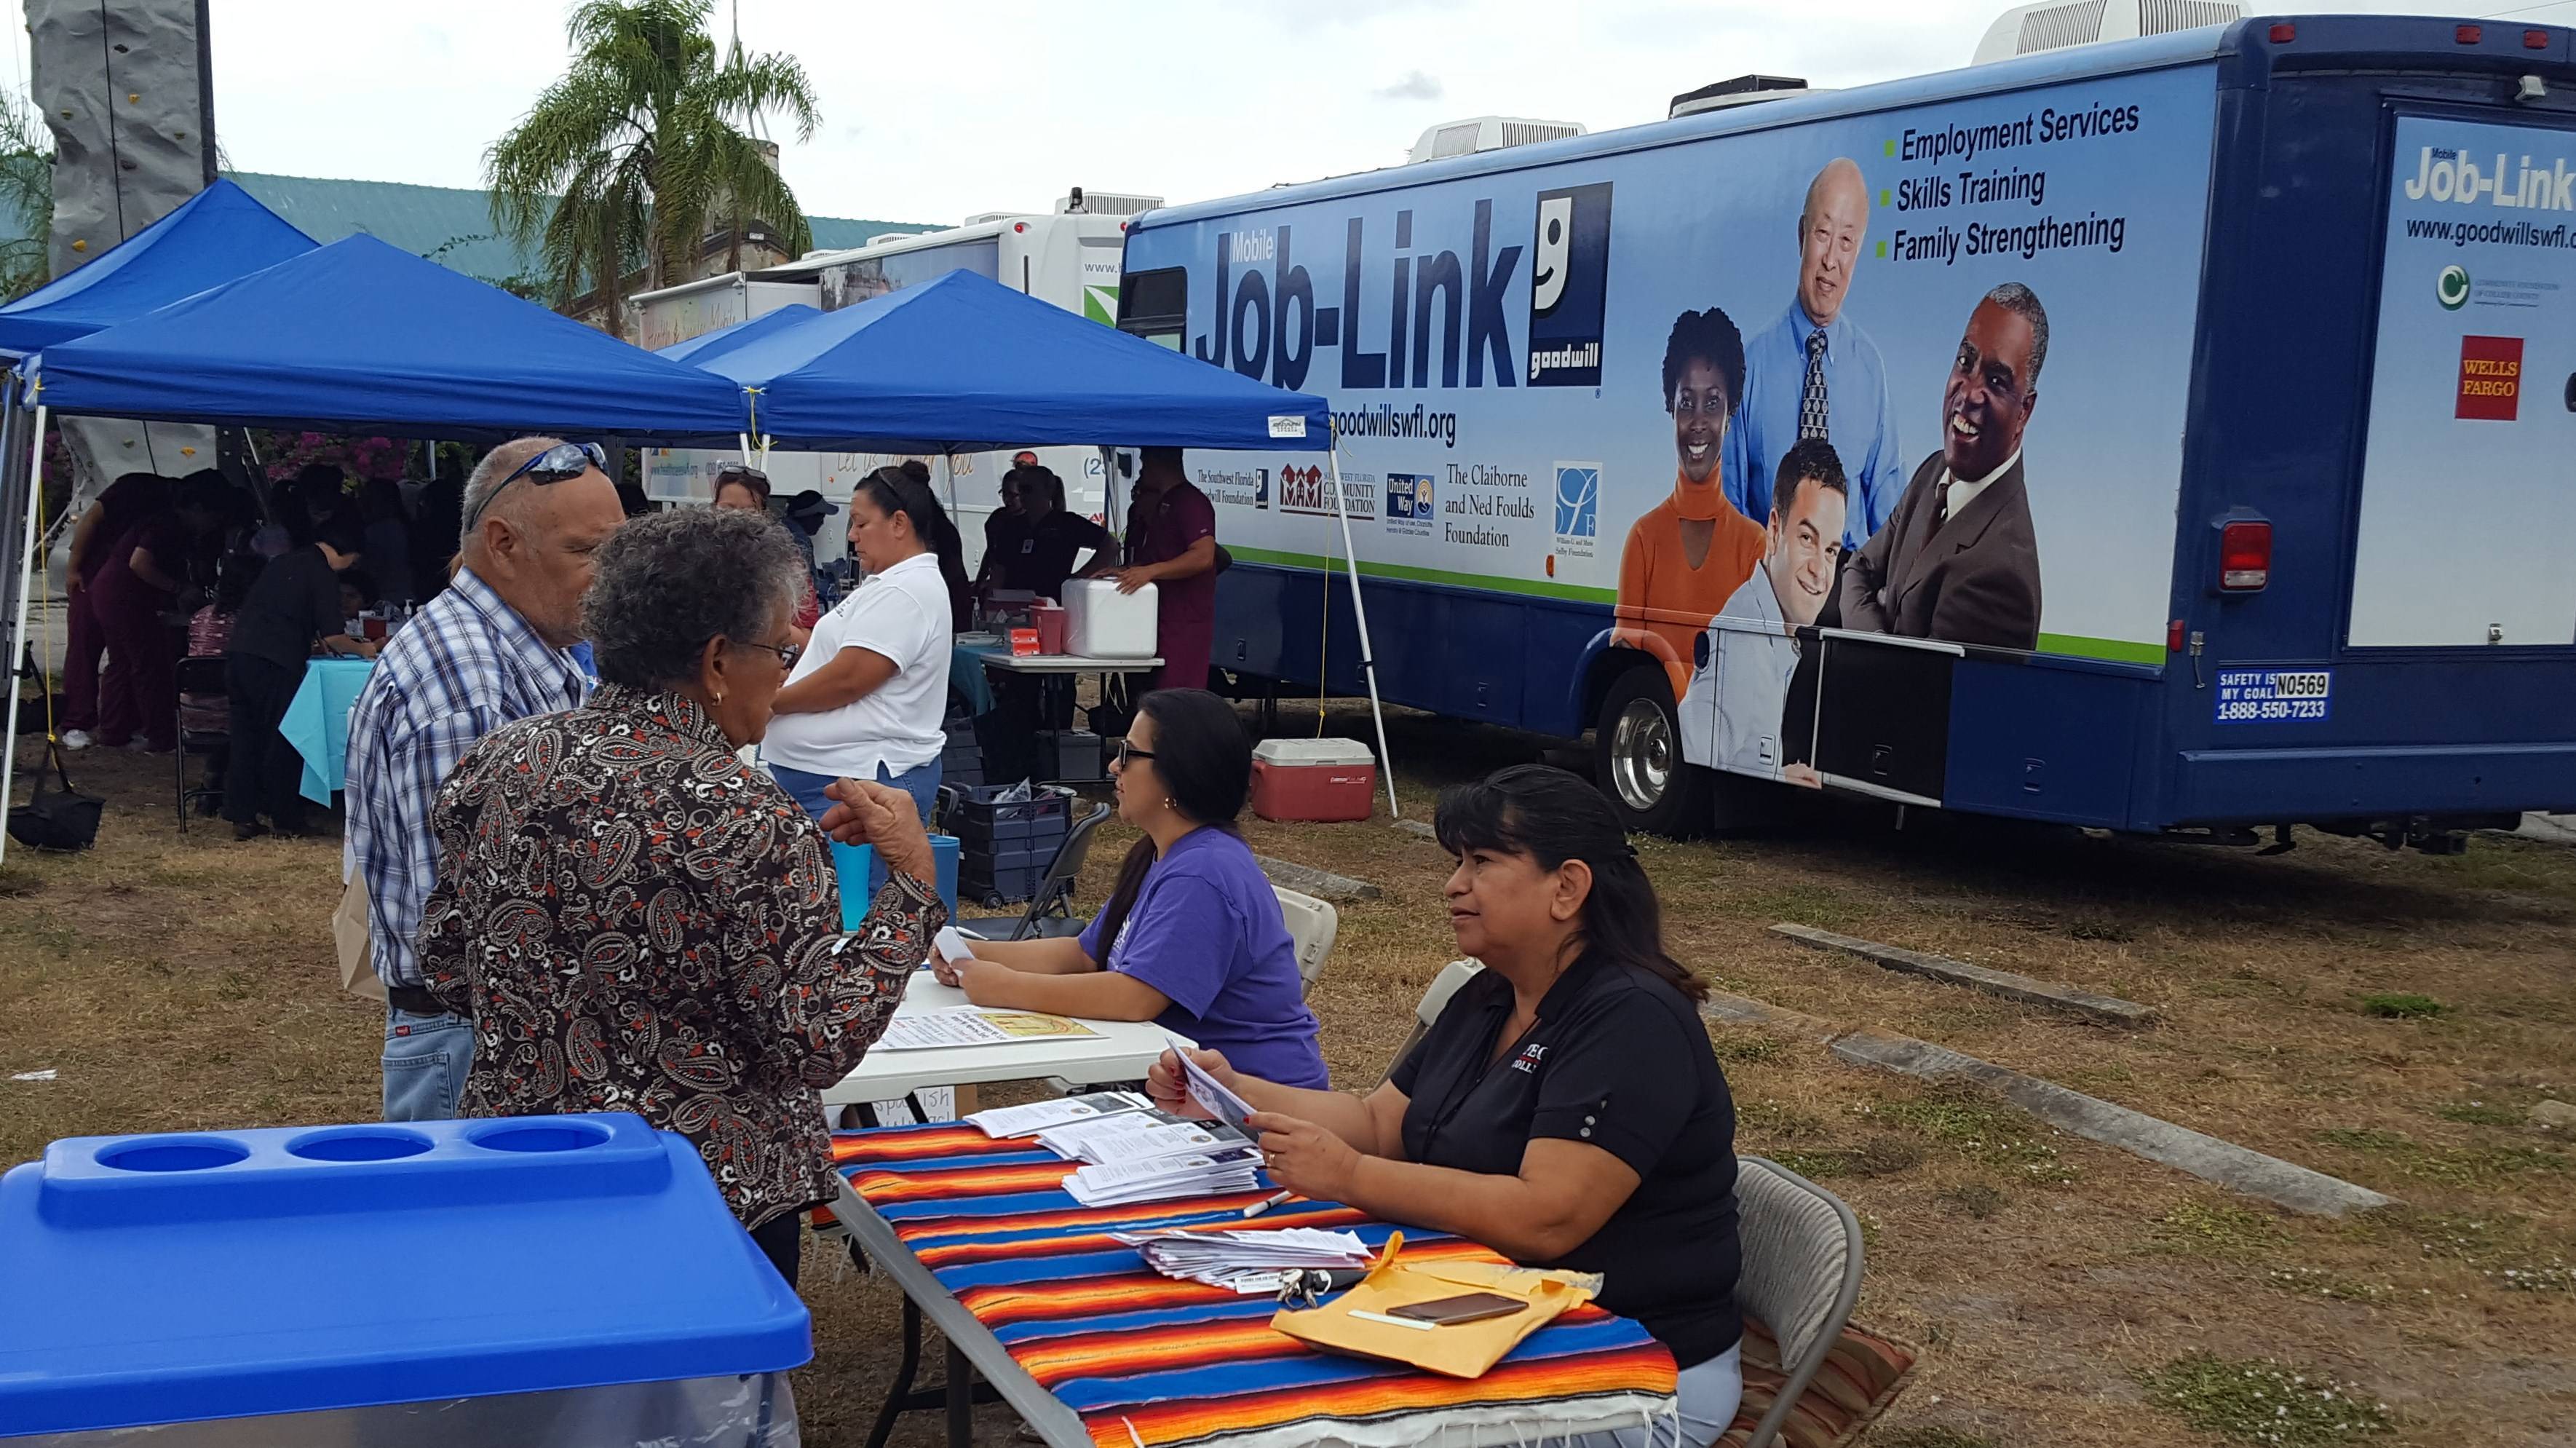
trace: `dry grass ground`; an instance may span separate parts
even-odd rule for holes
[[[1842,1023],[1913,1034],[2377,1188],[2407,1205],[2362,1222],[2303,1220],[2107,1148],[2059,1135],[1998,1104],[1839,1064],[1816,1045],[1731,1026],[1715,1030],[1742,1112],[1741,1145],[1822,1177],[1863,1216],[1871,1251],[1861,1318],[1924,1349],[1921,1374],[1871,1442],[1915,1448],[2204,1442],[2576,1445],[2576,1144],[2523,1124],[2533,1101],[2576,1096],[2576,852],[2480,838],[2464,858],[2436,859],[2311,835],[2281,858],[1986,827],[1894,831],[1857,815],[1761,841],[1643,845],[1676,953],[1736,991]],[[87,756],[80,782],[112,797],[99,849],[68,859],[15,852],[0,879],[0,1075],[55,1067],[56,1081],[0,1084],[0,1162],[22,1160],[57,1135],[365,1119],[375,1111],[377,1017],[333,987],[326,919],[337,894],[337,841],[233,843],[222,829],[175,833],[165,762]],[[1315,998],[1336,1079],[1364,1089],[1386,1068],[1425,981],[1453,952],[1438,901],[1446,861],[1430,843],[1386,827],[1379,821],[1333,826],[1247,825],[1258,850],[1376,881],[1384,898],[1343,908],[1340,941]],[[893,1293],[816,1252],[801,1284],[817,1315],[818,1358],[797,1385],[811,1444],[859,1444],[893,1365]],[[2081,985],[2157,1007],[2161,1022],[2141,1032],[2099,1028],[1795,946],[1764,929],[1785,919]],[[1533,755],[1529,739],[1403,717],[1391,721],[1408,814],[1428,812],[1431,786]],[[1083,900],[1096,903],[1128,834],[1114,831],[1094,857]],[[2308,1396],[2328,1376],[2362,1398],[2359,1414]],[[937,1441],[925,1416],[905,1425],[898,1442]],[[1363,719],[1337,711],[1327,727],[1357,733]]]

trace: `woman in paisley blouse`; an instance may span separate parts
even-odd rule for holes
[[[834,1194],[819,1090],[843,1076],[880,1036],[944,917],[927,839],[909,797],[881,783],[843,780],[831,787],[838,804],[819,823],[761,770],[741,764],[734,751],[761,738],[796,647],[788,641],[805,565],[791,538],[768,516],[737,510],[678,510],[632,520],[601,548],[583,611],[602,685],[585,707],[510,724],[483,738],[445,782],[433,812],[439,875],[420,930],[429,989],[476,1025],[474,1059],[460,1113],[469,1117],[625,1110],[693,1141],[726,1200],[789,1283],[796,1281],[799,1214]],[[847,842],[873,842],[891,871],[856,935],[845,935],[826,831]]]

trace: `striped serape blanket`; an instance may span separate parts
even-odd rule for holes
[[[835,1164],[850,1188],[1039,1384],[1074,1411],[1100,1448],[1346,1444],[1358,1448],[1412,1448],[1437,1442],[1536,1445],[1564,1438],[1567,1428],[1669,1416],[1676,1377],[1672,1357],[1637,1324],[1587,1304],[1538,1330],[1480,1379],[1462,1381],[1398,1365],[1322,1354],[1270,1328],[1276,1301],[1160,1276],[1106,1234],[1149,1226],[1245,1225],[1239,1213],[1268,1191],[1085,1209],[1059,1186],[1076,1165],[1026,1143],[991,1140],[971,1124],[938,1123],[835,1135]],[[1257,1219],[1257,1226],[1350,1230],[1376,1248],[1396,1229],[1339,1203],[1288,1202]],[[1487,1249],[1454,1236],[1406,1227],[1403,1252],[1411,1257],[1503,1260]]]

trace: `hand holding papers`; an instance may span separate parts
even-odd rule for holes
[[[1245,1130],[1245,1120],[1254,1113],[1254,1108],[1197,1063],[1189,1051],[1176,1048],[1175,1052],[1182,1066],[1186,1093],[1190,1102],[1213,1118],[1239,1131]]]

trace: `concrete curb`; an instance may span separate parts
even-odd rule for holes
[[[2399,1203],[2375,1191],[1920,1040],[1873,1029],[1843,1035],[1829,1046],[1836,1058],[1932,1081],[1965,1080],[1995,1092],[2041,1120],[2077,1136],[2116,1147],[2229,1188],[2306,1214],[2336,1217],[2386,1208]]]
[[[1375,900],[1382,896],[1381,888],[1367,881],[1336,874],[1313,867],[1255,854],[1256,861],[1275,884],[1329,901]]]
[[[1816,948],[1859,956],[1885,968],[1970,988],[2026,1004],[2065,1011],[2101,1024],[2128,1026],[2151,1025],[2156,1014],[2151,1007],[2021,975],[1785,922],[1770,926],[1771,932]]]
[[[1713,990],[1700,1008],[1703,1016],[1735,1024],[1762,1027],[1828,1046],[1843,1030],[1837,1023],[1818,1017],[1774,1006],[1754,998]]]

